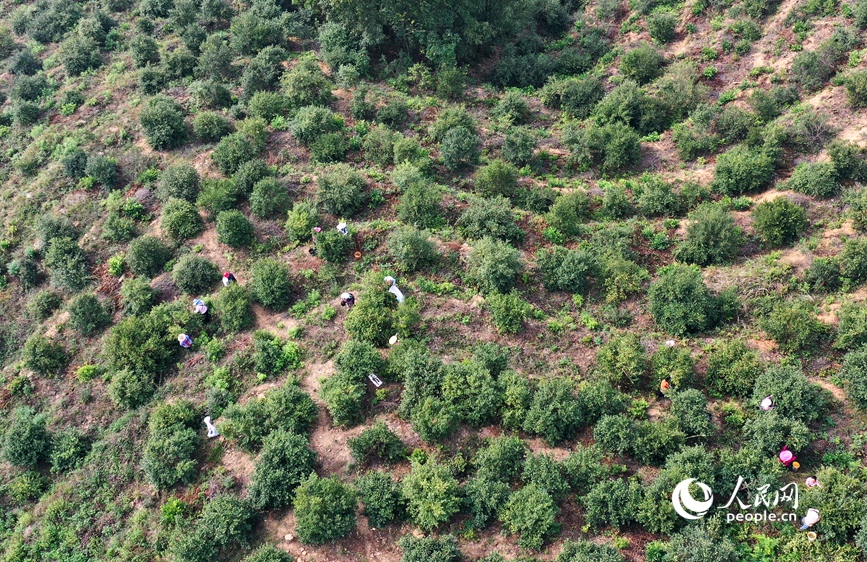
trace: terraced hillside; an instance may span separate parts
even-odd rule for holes
[[[588,562],[855,562],[867,554],[867,289],[867,41],[867,1],[673,0],[478,0],[432,1],[315,0],[0,0],[0,561],[151,561]],[[671,494],[687,478],[687,516],[678,515]],[[820,513],[817,524],[798,530],[809,508]],[[208,437],[207,415],[220,435]]]

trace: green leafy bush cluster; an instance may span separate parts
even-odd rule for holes
[[[306,477],[312,473],[317,454],[309,448],[307,438],[287,431],[277,430],[264,437],[262,448],[256,463],[250,486],[250,501],[257,509],[277,509],[286,508],[292,505],[296,489]]]
[[[213,288],[219,278],[219,271],[214,263],[203,257],[191,253],[183,256],[175,263],[172,272],[172,278],[176,286],[188,295],[199,295],[209,293]]]
[[[220,430],[228,438],[235,440],[245,449],[256,450],[260,448],[265,438],[275,431],[282,430],[295,434],[304,435],[308,433],[311,424],[316,418],[316,406],[310,397],[296,385],[288,384],[268,392],[261,398],[254,398],[242,405],[233,403],[223,412]]]
[[[197,464],[194,455],[200,444],[200,438],[197,431],[200,423],[198,414],[193,404],[187,401],[180,401],[173,404],[163,403],[154,410],[149,421],[149,433],[142,457],[143,468],[149,483],[158,489],[168,489],[178,483],[189,483],[196,475]]]

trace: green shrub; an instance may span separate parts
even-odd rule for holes
[[[523,424],[523,431],[540,435],[552,446],[562,441],[574,436],[582,421],[581,405],[574,393],[574,385],[570,380],[556,378],[542,380],[533,396]]]
[[[851,141],[836,140],[828,145],[828,152],[839,180],[844,180],[849,179],[862,180],[867,172],[867,168],[865,164],[864,150],[857,144]]]
[[[312,201],[306,200],[302,200],[294,203],[291,210],[289,212],[285,227],[290,238],[295,241],[302,242],[309,240],[312,236],[313,228],[318,224],[318,216],[316,206]]]
[[[336,478],[321,478],[314,473],[302,482],[296,491],[294,503],[296,518],[296,530],[299,540],[305,544],[323,544],[344,537],[354,529],[356,524],[355,508],[357,499],[354,490]]]
[[[393,521],[401,519],[405,511],[401,494],[400,486],[394,482],[388,473],[379,471],[372,471],[361,476],[355,483],[359,491],[360,498],[364,506],[364,512],[371,527],[376,528],[381,528]]]
[[[318,256],[332,264],[339,264],[345,261],[349,251],[353,247],[352,238],[341,233],[335,230],[327,230],[317,234],[316,239],[316,252]]]
[[[846,278],[857,284],[863,283],[867,278],[867,238],[853,238],[845,241],[842,252],[838,256],[842,271]]]
[[[90,448],[90,443],[88,438],[82,431],[77,428],[72,427],[58,431],[51,436],[51,446],[50,461],[52,474],[64,474],[81,466]]]
[[[581,231],[583,222],[589,217],[590,199],[586,192],[582,190],[567,193],[557,198],[546,217],[548,224],[563,233],[569,236],[578,235]]]
[[[206,111],[196,115],[192,122],[192,127],[194,135],[201,141],[210,143],[219,141],[233,131],[233,126],[229,120],[219,113],[211,111]]]
[[[155,39],[147,35],[141,34],[137,34],[130,39],[128,46],[132,58],[136,68],[142,68],[149,65],[156,65],[160,62],[159,47]]]
[[[248,450],[258,449],[268,435],[278,430],[303,435],[307,435],[311,424],[316,418],[317,408],[309,395],[296,386],[289,384],[268,392],[261,398],[255,398],[247,401],[244,405],[232,404],[223,413],[222,417],[225,421],[219,426],[221,431],[227,438],[235,440],[244,448]]]
[[[524,443],[519,437],[503,435],[490,440],[485,447],[480,449],[472,460],[477,469],[476,476],[481,479],[509,483],[516,481],[523,470],[526,453],[526,447]]]
[[[517,127],[512,129],[507,133],[503,143],[502,154],[503,158],[507,161],[518,166],[524,166],[530,164],[534,158],[534,154],[537,142],[530,128],[526,127]]]
[[[212,160],[221,172],[226,175],[234,174],[245,163],[255,158],[261,149],[251,140],[249,136],[240,131],[225,136],[214,149],[211,155]]]
[[[128,409],[134,409],[146,403],[151,397],[155,390],[153,374],[136,372],[129,369],[121,369],[113,373],[107,390],[110,398],[116,405]]]
[[[200,444],[200,438],[196,431],[198,427],[197,411],[191,402],[180,401],[173,404],[163,403],[155,409],[149,421],[149,434],[142,457],[142,464],[148,482],[159,490],[167,489],[180,482],[189,484],[195,476],[197,465],[194,455]]]
[[[255,238],[254,228],[251,222],[245,217],[243,213],[237,210],[228,210],[218,213],[216,221],[216,231],[220,242],[228,245],[234,248],[240,248],[251,245]]]
[[[556,520],[558,510],[551,496],[536,484],[530,484],[511,494],[499,517],[500,521],[504,524],[509,533],[519,535],[518,544],[523,548],[541,550],[546,540],[559,532],[560,527]]]
[[[337,164],[319,177],[317,196],[317,203],[328,213],[340,217],[349,218],[361,210],[366,203],[365,184],[365,177],[347,165],[343,164]]]
[[[506,242],[502,242],[489,237],[485,237],[478,241],[473,247],[467,257],[467,275],[472,283],[485,293],[498,292],[507,292],[512,288],[516,276],[521,272],[522,268],[519,252]]]
[[[641,489],[637,483],[623,480],[604,480],[595,484],[581,500],[583,505],[586,523],[599,530],[609,526],[619,529],[629,525],[635,521],[638,502],[641,496]]]
[[[310,55],[302,57],[294,68],[283,76],[282,81],[287,102],[290,108],[297,109],[306,106],[327,106],[333,99],[332,93],[333,85],[326,77],[320,68],[318,62],[314,56]]]
[[[462,558],[456,539],[453,535],[447,535],[440,537],[431,536],[422,538],[417,538],[411,535],[405,535],[397,543],[405,552],[400,562],[461,562]]]
[[[133,316],[141,316],[146,314],[157,304],[158,298],[155,290],[146,282],[137,278],[124,279],[120,289],[121,302],[125,314]]]
[[[196,205],[207,212],[209,220],[213,220],[220,212],[234,209],[237,205],[238,195],[235,185],[232,179],[207,179],[202,182],[202,189],[196,201]]]
[[[264,438],[261,452],[257,460],[250,486],[250,501],[257,509],[283,509],[291,506],[296,489],[307,476],[313,472],[313,467],[316,460],[316,453],[310,449],[306,438],[286,431],[277,430]]]
[[[405,122],[408,117],[408,106],[406,100],[401,96],[397,95],[393,95],[387,99],[387,102],[378,109],[375,116],[376,121],[383,123],[389,127],[396,130]]]
[[[149,99],[139,117],[139,122],[150,145],[155,150],[167,150],[179,147],[187,140],[187,131],[182,108],[174,101],[167,97],[159,95]]]
[[[310,145],[311,158],[314,162],[323,163],[328,163],[339,162],[345,159],[346,155],[350,148],[350,144],[346,134],[343,132],[327,133],[320,136]]]
[[[681,430],[689,436],[699,436],[707,438],[712,435],[713,428],[706,398],[698,389],[685,389],[670,393],[671,403],[671,414],[676,420]]]
[[[251,307],[251,298],[247,288],[236,283],[232,283],[227,287],[222,288],[213,302],[214,309],[220,320],[221,325],[226,332],[235,333],[244,331],[253,326],[254,318]]]
[[[828,402],[823,389],[819,386],[808,381],[798,366],[773,366],[757,377],[753,390],[753,400],[757,403],[767,396],[772,396],[774,401],[774,411],[783,417],[794,419],[808,423],[822,418],[828,407]]]
[[[510,90],[505,93],[491,112],[492,116],[502,120],[510,124],[520,124],[525,122],[530,114],[530,108],[523,96],[518,92]]]
[[[754,208],[752,213],[754,228],[765,243],[772,246],[778,246],[790,243],[798,239],[808,226],[806,209],[784,197],[778,197],[774,200],[761,203]]]
[[[472,361],[466,361],[461,363],[447,366],[443,380],[441,394],[443,399],[449,406],[454,408],[454,412],[459,419],[474,426],[479,426],[489,422],[496,416],[502,402],[502,393],[490,372],[482,364]]]
[[[93,179],[95,183],[99,184],[109,189],[116,187],[118,178],[117,163],[114,159],[96,155],[88,156],[85,168],[85,174]]]
[[[386,127],[381,125],[375,126],[366,134],[362,143],[362,148],[366,159],[384,167],[391,165],[394,161],[394,145],[399,136]]]
[[[837,180],[837,174],[833,163],[825,162],[813,162],[799,164],[784,185],[788,189],[813,197],[825,199],[833,197],[840,193],[841,187]]]
[[[867,106],[867,72],[861,71],[853,71],[845,79],[845,85],[849,101],[852,106],[856,108]]]
[[[102,65],[102,58],[98,44],[93,39],[76,34],[72,34],[61,44],[59,52],[59,57],[64,66],[68,76],[78,76],[89,70],[96,69]]]
[[[273,218],[279,215],[285,215],[291,204],[287,189],[282,183],[273,178],[267,178],[257,182],[254,186],[250,201],[251,210],[254,215],[260,218]]]
[[[712,184],[715,190],[728,195],[738,195],[757,191],[766,186],[772,178],[775,166],[774,159],[763,151],[745,145],[739,144],[718,156],[715,169],[715,177]]]
[[[395,332],[394,311],[397,307],[396,299],[381,286],[374,285],[366,287],[359,296],[357,302],[347,314],[345,325],[347,332],[354,338],[381,347],[385,346],[388,340]]]
[[[399,436],[392,431],[382,422],[377,423],[361,432],[357,437],[350,438],[347,443],[355,462],[362,465],[367,465],[377,462],[392,464],[402,461],[407,456],[407,448]]]
[[[164,207],[160,224],[161,228],[171,240],[177,243],[193,238],[201,234],[204,229],[204,222],[194,204],[182,199],[173,198],[168,201]]]
[[[276,117],[285,115],[287,108],[286,99],[280,94],[275,92],[263,91],[258,91],[253,94],[248,102],[247,106],[249,114],[254,117],[259,117],[269,122]]]
[[[621,73],[641,84],[645,84],[662,75],[663,69],[665,62],[664,56],[649,44],[645,43],[623,54],[620,63],[620,69]]]
[[[755,449],[765,455],[777,455],[783,445],[794,451],[799,451],[806,447],[810,442],[811,433],[807,426],[798,420],[785,418],[772,410],[760,415],[746,422],[743,428],[742,442],[744,447]]]
[[[219,547],[224,548],[231,545],[242,546],[247,546],[257,520],[257,514],[247,500],[241,500],[224,493],[211,498],[204,506],[199,516],[198,527]]]
[[[33,334],[26,340],[22,349],[22,360],[27,368],[43,376],[55,376],[64,370],[68,364],[69,360],[66,349],[62,344],[39,334]]]
[[[523,330],[524,322],[529,315],[531,310],[529,303],[522,299],[519,293],[513,289],[511,292],[503,294],[495,292],[488,295],[485,300],[485,306],[491,314],[493,322],[499,332],[507,334],[515,334]]]
[[[356,380],[344,373],[339,372],[322,383],[320,390],[320,396],[325,403],[331,417],[334,426],[345,427],[351,427],[361,422],[364,416],[362,410],[365,393],[365,386],[363,381]]]
[[[624,558],[615,547],[607,544],[596,544],[588,540],[580,539],[578,541],[568,540],[564,543],[564,547],[555,562],[623,562]]]
[[[503,482],[478,477],[474,477],[467,481],[464,487],[465,501],[465,510],[469,512],[470,516],[467,526],[472,529],[484,529],[502,508],[509,496],[509,485]]]
[[[569,491],[569,484],[560,463],[556,461],[551,454],[542,453],[535,455],[528,455],[525,461],[521,480],[527,485],[536,485],[543,489],[557,502],[562,501]]]
[[[303,107],[296,115],[291,125],[291,130],[294,136],[303,144],[310,146],[314,145],[318,140],[330,134],[338,133],[342,131],[344,127],[344,123],[341,117],[325,107]]]
[[[782,351],[789,353],[804,352],[821,345],[828,336],[829,328],[817,318],[815,308],[807,303],[798,303],[792,304],[784,303],[777,306],[765,317],[759,320],[759,325],[778,345]]]
[[[397,205],[397,217],[403,222],[417,228],[427,228],[435,226],[442,222],[441,193],[437,186],[422,181],[411,185],[406,188]]]
[[[439,463],[434,457],[430,457],[425,461],[412,460],[411,471],[402,481],[402,494],[407,504],[407,510],[410,517],[417,526],[426,531],[431,531],[443,523],[460,510],[459,485],[447,465]]]
[[[701,270],[696,266],[674,264],[661,268],[658,272],[658,278],[650,287],[648,294],[650,311],[656,323],[664,330],[675,335],[681,335],[700,332],[713,326],[718,319],[717,303],[704,284]]]
[[[186,254],[175,263],[172,272],[172,278],[176,286],[188,295],[198,295],[210,292],[219,278],[219,272],[215,264],[205,258],[192,254]]]
[[[654,40],[660,43],[668,43],[674,39],[677,25],[677,19],[674,14],[664,11],[654,11],[646,18],[649,33]]]
[[[36,414],[32,408],[24,406],[15,409],[3,436],[1,453],[4,460],[12,465],[22,467],[35,467],[48,456],[50,447],[50,435],[46,428],[46,417],[42,414]]]
[[[634,207],[624,186],[613,184],[606,185],[600,211],[605,219],[620,219],[630,217],[634,212]]]
[[[269,544],[265,544],[257,548],[255,551],[243,558],[243,562],[294,562],[294,558],[288,553]]]
[[[842,268],[839,260],[834,257],[826,258],[819,257],[814,259],[811,265],[804,274],[804,282],[809,286],[811,291],[819,293],[826,292],[833,292],[840,288],[842,281]]]
[[[111,317],[95,294],[89,293],[79,295],[71,301],[68,306],[68,310],[70,314],[70,325],[77,331],[85,335],[92,335],[110,323]]]
[[[249,196],[253,191],[256,184],[260,181],[272,176],[271,168],[261,159],[255,158],[241,164],[234,173],[232,179],[237,193],[242,196]]]
[[[637,202],[638,208],[642,214],[648,217],[667,217],[679,215],[684,207],[679,194],[674,191],[674,186],[658,176],[645,174],[642,177],[638,187]]]
[[[463,127],[474,133],[476,132],[476,124],[467,112],[465,107],[461,106],[452,106],[442,111],[438,114],[437,119],[431,126],[429,130],[430,137],[437,142],[442,142],[449,131],[453,129]]]
[[[572,453],[562,461],[562,468],[574,492],[579,495],[587,493],[593,484],[608,476],[608,468],[603,463],[604,455],[597,445],[585,446],[578,443],[574,448]]]
[[[638,385],[642,378],[646,374],[648,366],[644,348],[637,336],[630,333],[615,337],[603,345],[596,354],[597,368],[602,376],[616,386],[630,387]]]
[[[710,387],[719,394],[741,397],[747,396],[752,389],[756,380],[763,371],[764,367],[756,352],[748,348],[741,340],[731,340],[723,343],[709,354],[706,378]]]
[[[654,386],[658,385],[666,377],[675,387],[683,389],[691,384],[695,371],[695,362],[688,347],[679,347],[666,345],[658,348],[651,358],[652,368],[654,376]]]
[[[456,431],[459,420],[459,413],[453,404],[446,400],[431,395],[422,400],[412,411],[411,420],[413,428],[425,442],[433,442],[446,439]]]
[[[389,255],[397,262],[396,266],[402,271],[409,272],[421,270],[431,265],[436,261],[437,255],[435,247],[425,232],[418,230],[411,226],[405,226],[394,230],[389,236],[386,243]]]
[[[476,173],[475,184],[475,188],[482,196],[487,197],[501,196],[512,197],[517,186],[518,171],[515,166],[499,159],[497,159],[481,169]]]
[[[85,252],[71,238],[54,238],[49,242],[43,263],[49,269],[52,285],[71,291],[81,291],[90,280],[87,267],[87,260]]]
[[[27,303],[25,310],[27,315],[37,321],[42,321],[48,318],[61,306],[62,302],[60,295],[49,289],[44,289],[34,294]]]
[[[505,197],[498,196],[490,199],[480,198],[473,198],[467,208],[458,219],[456,224],[462,236],[472,240],[490,237],[502,240],[516,241],[522,239],[525,234],[515,223],[515,216],[510,203]]]
[[[146,277],[153,277],[160,273],[165,265],[171,257],[172,251],[167,245],[157,238],[146,235],[133,240],[129,246],[126,256],[127,262],[133,274]]]
[[[616,121],[599,126],[592,123],[585,129],[577,132],[572,138],[568,137],[563,140],[571,147],[573,152],[570,159],[577,164],[597,166],[603,173],[617,173],[640,162],[641,157],[640,136],[632,127],[620,121]]]
[[[540,270],[542,281],[546,288],[553,291],[566,291],[578,294],[585,294],[589,284],[597,272],[597,262],[595,257],[591,252],[581,249],[570,250],[557,246],[552,249],[542,249],[537,252],[536,257],[537,263]]]
[[[690,214],[690,222],[687,227],[686,237],[676,248],[675,255],[678,260],[703,266],[714,264],[729,263],[739,252],[744,242],[740,229],[736,226],[733,216],[721,205],[714,203],[704,203]]]
[[[449,130],[445,134],[440,145],[440,152],[443,163],[450,171],[455,172],[466,167],[474,166],[478,160],[480,155],[480,138],[472,131],[464,127],[457,127]]]
[[[253,337],[253,362],[257,374],[268,376],[278,376],[288,369],[296,369],[301,367],[302,349],[294,342],[288,342],[265,330],[257,330]]]
[[[189,86],[190,96],[194,106],[200,108],[224,108],[232,105],[232,96],[228,89],[222,84],[214,80],[195,81]]]
[[[159,181],[156,192],[157,197],[164,203],[168,202],[171,198],[176,198],[191,202],[195,202],[198,195],[200,183],[200,177],[194,166],[185,161],[168,167],[160,174]]]
[[[863,410],[867,409],[867,348],[862,347],[845,355],[843,359],[843,363],[839,373],[844,382],[847,397],[852,400],[859,409]]]
[[[104,356],[110,368],[117,370],[127,368],[146,374],[152,378],[161,375],[173,365],[175,356],[179,348],[177,340],[178,333],[197,333],[201,328],[201,315],[194,314],[187,306],[179,302],[157,305],[145,317],[129,317],[114,326],[109,334],[105,339]]]

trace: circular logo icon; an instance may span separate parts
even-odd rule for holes
[[[672,504],[676,512],[682,517],[689,520],[696,520],[702,518],[707,512],[713,504],[713,496],[711,488],[707,485],[693,478],[689,478],[682,481],[677,484],[672,493]],[[704,495],[704,499],[700,501],[693,498],[689,490],[689,486],[694,482]]]

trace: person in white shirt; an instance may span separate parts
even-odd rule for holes
[[[398,302],[399,303],[403,303],[405,298],[403,294],[396,284],[396,279],[391,276],[386,276],[384,279],[390,293],[394,294]]]
[[[798,529],[802,531],[806,530],[816,524],[821,518],[818,510],[811,508],[809,508],[804,518],[801,519],[802,526]]]

